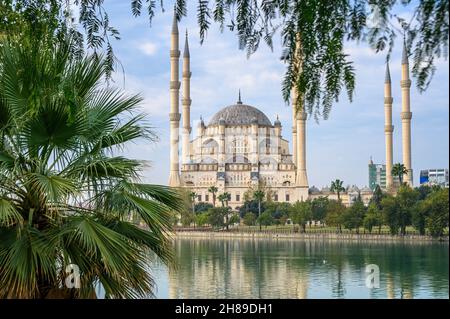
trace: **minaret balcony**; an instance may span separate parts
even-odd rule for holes
[[[170,50],[170,57],[173,58],[179,58],[180,56],[180,51],[178,50]]]
[[[393,102],[393,98],[391,97],[385,97],[384,100],[384,104],[392,104]]]
[[[410,88],[411,84],[411,80],[401,80],[400,83],[401,84],[401,88]]]
[[[401,119],[404,120],[410,120],[412,117],[412,112],[401,112]]]

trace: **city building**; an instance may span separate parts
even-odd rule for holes
[[[420,170],[420,185],[427,185],[431,186],[434,185],[438,185],[444,187],[449,187],[449,173],[448,169],[428,169],[424,170]]]
[[[369,175],[369,187],[373,192],[378,184],[379,187],[384,190],[386,189],[386,165],[382,164],[374,164],[372,159],[371,158],[368,165]]]

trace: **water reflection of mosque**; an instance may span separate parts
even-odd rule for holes
[[[410,249],[418,249],[417,245],[409,247],[386,243],[346,243],[315,241],[292,241],[282,240],[278,241],[250,240],[180,240],[175,242],[177,255],[180,265],[178,271],[169,275],[169,298],[342,298],[414,298],[414,288],[421,280],[421,266],[396,256],[405,256]],[[365,287],[365,264],[377,263],[381,271],[380,289],[369,289]],[[432,251],[419,246],[419,256],[430,258]],[[397,254],[401,249],[403,254]]]

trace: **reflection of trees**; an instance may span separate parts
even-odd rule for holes
[[[176,253],[179,265],[178,270],[170,275],[169,298],[307,298],[327,297],[340,298],[346,297],[355,298],[375,297],[380,298],[415,298],[425,280],[432,289],[433,296],[442,296],[442,292],[449,289],[444,284],[448,279],[448,250],[438,245],[365,242],[309,241],[235,239],[231,240],[203,239],[184,239],[175,241]],[[369,264],[377,264],[380,269],[381,280],[379,289],[365,291],[365,267]],[[357,285],[363,295],[348,295]]]

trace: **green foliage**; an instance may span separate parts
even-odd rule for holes
[[[321,196],[322,197],[315,198],[312,200],[311,205],[312,215],[312,219],[318,221],[323,222],[325,219],[328,208],[329,201],[327,197]]]
[[[427,198],[430,193],[432,192],[432,188],[430,186],[426,185],[420,185],[416,190],[418,191],[419,195],[419,200],[423,200]]]
[[[264,212],[268,212],[271,214],[274,219],[276,224],[278,224],[282,223],[281,220],[283,217],[287,217],[289,214],[290,204],[286,202],[281,203],[279,202],[266,202],[264,208],[265,206]]]
[[[223,208],[224,207],[228,207],[228,201],[231,200],[231,194],[227,192],[226,192],[222,194],[221,193],[218,197],[218,199],[221,203]]]
[[[208,210],[208,223],[214,227],[220,228],[226,226],[226,224],[225,219],[230,210],[226,207],[215,207]]]
[[[382,191],[379,185],[376,185],[375,189],[374,189],[372,198],[371,199],[369,204],[373,203],[375,204],[377,209],[380,210],[381,210],[381,202],[385,195]]]
[[[255,214],[257,216],[259,212],[259,208],[258,207],[259,203],[257,201],[253,200],[248,200],[250,201],[245,201],[243,205],[239,209],[239,213],[241,217],[245,216],[245,214],[250,212]],[[261,203],[261,210],[264,211],[265,211],[265,202]]]
[[[391,235],[397,235],[400,227],[399,217],[400,211],[400,206],[397,199],[391,195],[387,195],[381,202],[382,208],[382,212],[384,223],[389,226]]]
[[[339,201],[340,199],[340,193],[345,191],[345,189],[343,186],[343,181],[336,179],[336,180],[331,182],[330,192],[335,192],[337,195]]]
[[[212,186],[208,188],[208,192],[212,193],[213,205],[214,206],[215,206],[216,200],[216,193],[218,192],[218,188],[214,186]]]
[[[359,231],[359,226],[360,228],[363,224],[364,219],[366,211],[366,208],[363,203],[360,197],[358,197],[358,199],[349,207],[345,210],[342,216],[342,223],[344,227],[350,230],[355,229],[356,229],[357,234]]]
[[[243,220],[244,224],[248,226],[252,226],[255,225],[256,219],[256,214],[249,212],[245,214]]]
[[[426,225],[430,232],[433,237],[438,237],[442,236],[446,227],[449,227],[449,192],[448,188],[446,188],[432,193],[424,202],[422,208],[426,216]]]
[[[397,176],[399,180],[401,187],[403,184],[403,176],[408,173],[408,171],[404,165],[405,164],[397,163],[395,165],[394,163],[392,170],[392,174],[393,176]]]
[[[290,210],[290,217],[292,220],[294,224],[299,224],[302,228],[303,232],[305,232],[306,225],[308,221],[312,220],[312,206],[310,201],[296,201],[292,206]]]
[[[181,215],[180,221],[183,226],[189,226],[196,221],[196,217],[192,211],[188,210],[182,210],[180,217]]]
[[[257,219],[257,221],[259,225],[267,226],[272,225],[274,224],[274,220],[272,216],[269,212],[263,212]]]
[[[153,293],[153,280],[146,266],[148,251],[153,251],[166,265],[172,261],[171,240],[169,236],[174,212],[182,209],[181,195],[168,187],[141,183],[139,177],[145,163],[116,155],[128,143],[141,139],[147,142],[155,141],[156,137],[145,122],[145,116],[137,111],[142,98],[136,95],[128,96],[116,88],[103,86],[106,74],[105,59],[98,55],[86,56],[79,60],[72,59],[70,42],[63,41],[53,44],[46,41],[23,41],[20,46],[6,39],[0,45],[0,285],[0,298],[43,298],[57,291],[71,297],[89,297],[94,293],[94,282],[101,282],[108,298],[128,298],[147,297]],[[70,292],[63,289],[61,271],[67,264],[77,264],[82,274],[81,289]],[[132,216],[139,217],[146,229],[129,222]]]
[[[209,219],[209,215],[208,212],[201,212],[203,213],[198,213],[195,217],[195,221],[198,226],[203,226],[207,224]]]
[[[383,217],[381,211],[379,210],[377,205],[375,201],[371,203],[370,203],[368,207],[367,212],[364,217],[363,222],[364,228],[368,230],[370,234],[372,231],[373,227],[377,227],[375,226],[381,227],[381,226],[383,222]]]
[[[412,224],[417,231],[418,231],[420,235],[425,235],[426,231],[426,221],[428,212],[426,206],[426,201],[422,201],[416,205],[412,211]]]
[[[412,57],[412,72],[420,91],[426,90],[435,71],[435,59],[448,54],[448,37],[449,27],[448,0],[430,1],[370,1],[366,0],[300,1],[198,0],[196,12],[201,44],[205,39],[212,21],[218,23],[222,31],[225,26],[237,35],[239,47],[250,55],[257,51],[262,41],[273,49],[273,35],[280,35],[283,49],[282,59],[287,64],[282,89],[284,98],[287,103],[293,90],[298,91],[301,98],[297,100],[297,108],[304,108],[317,119],[321,116],[327,119],[333,103],[337,102],[343,90],[351,102],[355,86],[355,74],[352,62],[344,50],[344,42],[349,41],[367,41],[376,53],[387,50],[388,60],[397,36],[405,37],[408,52]],[[0,20],[0,33],[7,31],[16,21],[20,31],[23,23],[31,25],[30,30],[37,30],[36,36],[41,35],[35,21],[41,21],[41,26],[47,27],[46,20],[50,26],[50,33],[65,33],[74,35],[77,40],[76,50],[83,51],[84,47],[98,54],[103,52],[106,56],[108,76],[114,70],[115,60],[112,44],[112,39],[120,39],[119,31],[111,25],[109,16],[104,6],[104,0],[89,1],[85,0],[76,0],[78,15],[73,12],[69,1],[43,0],[4,0],[0,6],[0,17],[7,17]],[[146,0],[145,7],[150,25],[159,9],[164,12],[164,1]],[[174,5],[177,21],[187,14],[187,0],[176,0]],[[130,0],[132,16],[140,16],[144,6],[144,0]],[[409,12],[411,17],[403,17],[396,12],[399,2],[403,7],[401,12]]]
[[[400,233],[404,236],[406,233],[406,226],[411,224],[411,219],[414,211],[418,202],[419,196],[418,191],[412,189],[408,186],[401,186],[399,190],[396,198],[398,202],[399,206],[398,218],[398,222],[400,229]]]
[[[338,231],[341,231],[341,228],[343,215],[346,209],[344,205],[339,201],[333,200],[329,200],[328,206],[327,209],[327,214],[325,220],[326,224],[329,226],[333,226],[337,227]]]
[[[208,211],[209,209],[213,207],[213,205],[209,203],[202,202],[198,202],[200,203],[195,204],[195,213],[197,214]]]
[[[261,190],[257,190],[253,192],[253,199],[259,202],[262,202],[264,200],[265,196],[265,192]]]
[[[228,224],[229,225],[231,225],[236,224],[240,222],[240,218],[238,214],[232,214],[229,219]]]

